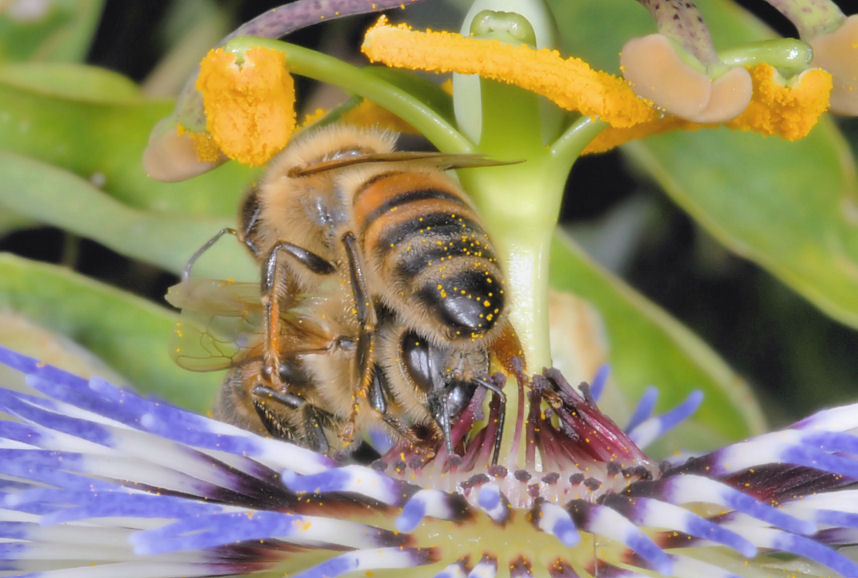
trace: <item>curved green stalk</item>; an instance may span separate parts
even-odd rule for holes
[[[789,38],[779,38],[749,44],[718,52],[720,60],[730,67],[747,67],[762,63],[767,63],[788,75],[797,74],[807,69],[813,57],[813,50],[808,44],[800,40]]]
[[[568,171],[581,154],[584,148],[609,125],[597,118],[581,116],[572,123],[549,147],[549,154],[556,160],[555,162],[564,167]]]

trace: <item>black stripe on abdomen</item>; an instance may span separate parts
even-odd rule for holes
[[[433,239],[446,239],[466,235],[470,236],[478,232],[482,233],[482,228],[472,220],[460,215],[446,211],[425,214],[393,225],[379,235],[375,250],[380,258],[384,258],[393,248],[399,246],[407,240],[419,240],[422,236]]]
[[[417,244],[410,246],[410,250],[400,251],[396,257],[396,269],[397,275],[409,278],[418,274],[431,266],[451,261],[455,256],[480,261],[496,262],[496,258],[488,244],[482,231],[478,232],[471,231],[457,233],[455,237],[446,239],[433,239],[429,245]]]
[[[425,189],[409,190],[395,195],[388,199],[370,212],[366,216],[361,224],[361,234],[367,231],[370,226],[377,220],[385,214],[409,204],[429,199],[448,201],[465,210],[469,210],[459,196],[440,189]]]

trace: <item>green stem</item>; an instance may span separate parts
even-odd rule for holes
[[[813,56],[813,51],[808,44],[800,40],[789,38],[780,38],[771,40],[767,40],[729,49],[718,53],[720,58],[724,64],[730,67],[748,67],[764,62],[769,64],[788,76],[794,75],[807,69]]]
[[[544,173],[545,150],[541,142],[538,98],[533,93],[492,81],[480,80],[478,91],[482,124],[479,140],[479,151],[499,160],[524,160],[519,164],[488,168],[477,171],[461,171],[463,184],[473,199],[490,233],[507,277],[507,310],[524,348],[525,358],[533,366],[551,365],[547,336],[547,311],[543,311],[547,294],[539,285],[540,277],[547,280],[547,270],[542,270],[544,263],[530,252],[541,245],[545,231],[553,229],[557,216],[545,212],[548,192],[534,187]]]
[[[587,145],[601,133],[609,124],[592,117],[581,116],[572,123],[550,146],[549,153],[555,160],[554,162],[566,168],[567,173]]]
[[[687,0],[637,0],[646,7],[656,22],[659,32],[675,42],[707,68],[718,64],[718,57],[715,51],[710,35],[699,10],[695,4]]]
[[[551,366],[548,309],[548,265],[550,246],[557,221],[570,168],[586,145],[605,127],[604,123],[582,116],[550,148],[542,147],[523,152],[526,161],[520,164],[460,171],[461,181],[473,198],[485,223],[491,232],[501,262],[505,263],[507,276],[507,304],[511,321],[522,343],[529,370],[534,371]]]
[[[506,276],[506,304],[510,319],[521,341],[528,367],[530,371],[551,365],[548,331],[547,301],[548,255],[546,248],[550,242],[557,218],[549,213],[548,205],[558,205],[550,198],[562,196],[563,180],[548,176],[553,173],[543,158],[529,159],[523,164],[460,172],[463,185],[472,195],[489,230],[494,232],[493,241],[500,261],[504,263]]]
[[[238,37],[227,42],[223,48],[240,56],[251,48],[260,46],[282,52],[285,56],[290,72],[340,87],[346,91],[371,100],[409,123],[442,151],[453,153],[474,153],[474,144],[464,136],[436,110],[408,92],[362,69],[325,54],[295,45],[275,40],[251,37]]]

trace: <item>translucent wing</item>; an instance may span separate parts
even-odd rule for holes
[[[193,277],[169,288],[165,299],[181,311],[181,316],[174,328],[169,344],[170,355],[179,366],[195,371],[213,371],[229,368],[236,364],[240,356],[252,355],[251,350],[261,347],[263,319],[258,283],[237,283],[223,280],[203,279]]]
[[[169,288],[165,300],[181,310],[181,317],[174,328],[169,344],[170,355],[179,366],[192,371],[215,371],[230,368],[255,357],[261,356],[264,342],[264,321],[259,284],[191,277]],[[336,337],[310,317],[310,312],[319,308],[323,298],[288,292],[281,296],[281,312],[280,327],[282,347],[295,351],[314,351],[326,349]]]
[[[443,169],[496,166],[515,164],[523,161],[501,161],[478,154],[452,154],[437,152],[399,151],[388,153],[378,153],[347,156],[319,162],[304,166],[293,167],[287,174],[291,177],[302,177],[360,164],[375,163],[390,163],[416,161],[424,161]]]

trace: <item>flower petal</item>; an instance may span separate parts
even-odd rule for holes
[[[809,40],[814,56],[811,64],[822,68],[833,74],[833,88],[830,99],[831,109],[835,113],[854,116],[858,115],[858,14],[853,14],[836,30],[828,34],[821,34]]]
[[[171,182],[184,180],[211,170],[226,160],[208,135],[186,131],[180,126],[176,126],[171,117],[159,122],[152,130],[142,161],[144,169],[149,177],[165,182]]]
[[[623,48],[620,61],[622,73],[637,95],[647,99],[661,109],[675,116],[697,123],[720,123],[733,119],[744,111],[751,99],[752,93],[751,78],[745,69],[733,68],[715,80],[683,61],[668,38],[660,33],[629,40]]]
[[[851,432],[858,426],[856,406],[825,411],[782,431],[758,437],[676,465],[622,467],[611,458],[579,450],[581,462],[553,460],[570,468],[565,474],[493,466],[474,472],[479,463],[489,464],[489,450],[464,473],[454,459],[444,468],[420,462],[388,473],[353,464],[342,465],[292,445],[252,434],[116,388],[101,380],[84,380],[0,348],[0,360],[28,374],[27,384],[47,397],[0,389],[0,408],[20,421],[0,420],[0,568],[14,572],[44,571],[46,576],[205,576],[277,571],[302,576],[333,576],[348,572],[429,565],[424,570],[446,576],[494,576],[498,574],[574,576],[577,570],[605,576],[665,574],[727,576],[743,567],[764,573],[778,561],[768,553],[798,555],[802,564],[822,564],[844,575],[857,575],[858,566],[833,548],[858,541],[858,492],[842,474],[853,472],[858,440]],[[555,371],[546,371],[540,386],[546,415],[525,427],[551,427],[551,411],[564,424],[574,412],[587,424],[578,430],[553,429],[550,450],[586,443],[577,435],[610,435],[611,444],[631,444],[596,408],[586,386],[575,390]]]

